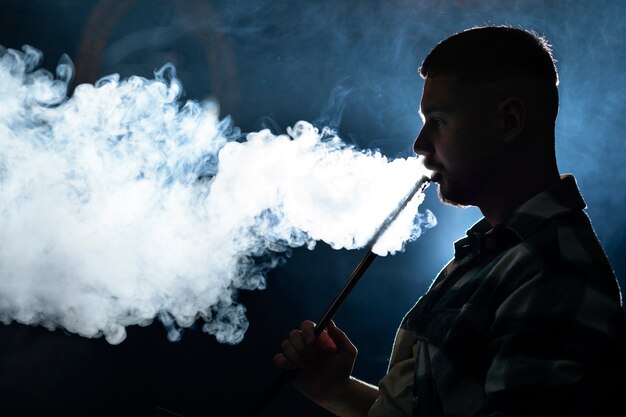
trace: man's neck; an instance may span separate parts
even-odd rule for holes
[[[504,221],[521,205],[534,196],[546,190],[558,182],[560,178],[557,167],[554,166],[544,172],[534,171],[525,176],[514,175],[507,178],[504,176],[498,176],[483,197],[477,206],[493,228]]]

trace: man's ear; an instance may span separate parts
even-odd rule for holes
[[[515,97],[508,97],[501,101],[498,108],[501,118],[501,130],[503,142],[508,144],[514,142],[524,129],[526,121],[526,113],[525,104],[522,99]]]

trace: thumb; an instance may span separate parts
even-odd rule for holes
[[[331,320],[328,325],[326,329],[329,335],[335,343],[339,352],[343,352],[347,353],[351,356],[356,356],[357,350],[354,345],[343,331],[337,327],[333,320]]]

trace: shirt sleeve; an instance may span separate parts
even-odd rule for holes
[[[400,328],[397,333],[390,361],[390,366],[388,372],[379,382],[379,397],[370,409],[367,417],[410,417],[412,413],[413,383],[416,363],[416,359],[419,353],[421,344],[416,338],[414,332]]]

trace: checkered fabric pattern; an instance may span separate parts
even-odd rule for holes
[[[584,211],[585,205],[572,175],[566,175],[552,188],[535,196],[525,203],[505,222],[492,229],[484,218],[468,231],[466,236],[455,243],[455,257],[440,273],[429,289],[403,320],[397,336],[413,335],[413,348],[405,350],[415,365],[406,368],[407,357],[391,357],[390,374],[396,364],[404,363],[405,372],[414,372],[411,405],[398,406],[417,417],[460,416],[522,416],[526,417],[596,415],[599,399],[605,391],[600,385],[608,382],[605,377],[617,358],[626,354],[618,351],[617,339],[624,333],[624,314],[619,286],[611,267]],[[384,378],[381,382],[381,393],[386,392]],[[384,406],[378,410],[378,415],[384,415]]]

